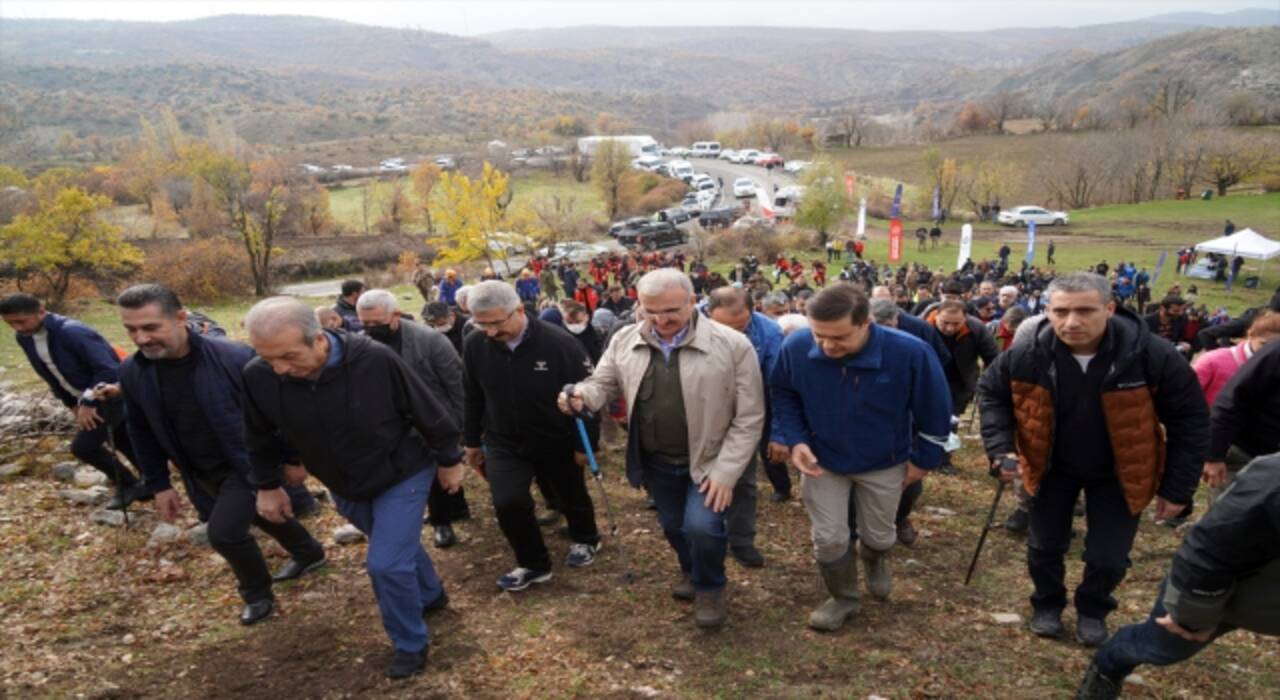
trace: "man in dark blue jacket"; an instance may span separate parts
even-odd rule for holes
[[[172,486],[167,462],[176,464],[189,491],[207,519],[210,545],[227,561],[236,577],[245,606],[239,619],[243,625],[254,624],[273,613],[272,582],[294,579],[325,564],[324,549],[295,518],[278,524],[256,516],[255,491],[250,482],[250,466],[243,436],[241,369],[254,355],[247,346],[190,332],[186,312],[174,292],[156,284],[142,284],[127,289],[117,300],[124,326],[139,349],[120,369],[120,384],[128,409],[128,426],[149,491],[154,494],[159,517],[170,523],[180,510],[180,498]],[[251,523],[275,538],[293,559],[272,578],[258,544],[250,532]]]
[[[17,332],[16,339],[36,372],[48,385],[55,397],[72,411],[78,430],[71,443],[70,450],[73,455],[104,473],[118,489],[106,508],[119,510],[132,501],[146,498],[146,491],[134,475],[107,446],[109,430],[117,450],[132,462],[136,462],[125,424],[123,405],[119,400],[97,400],[94,393],[95,386],[116,383],[120,360],[113,347],[97,332],[83,323],[47,311],[41,301],[32,295],[19,293],[0,298],[0,316]]]
[[[805,308],[812,328],[797,331],[787,338],[771,373],[770,385],[778,434],[791,449],[791,460],[802,473],[802,493],[812,525],[815,555],[830,598],[811,614],[808,625],[819,630],[834,631],[859,609],[856,561],[851,548],[847,509],[851,492],[857,503],[859,554],[867,568],[868,589],[877,599],[887,599],[892,585],[885,555],[896,541],[895,516],[902,492],[939,465],[950,426],[950,397],[942,367],[928,346],[912,336],[870,323],[868,298],[858,287],[840,283],[817,294]]]

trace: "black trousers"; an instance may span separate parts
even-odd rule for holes
[[[303,562],[314,562],[324,557],[324,549],[298,520],[290,519],[280,525],[258,517],[256,510],[256,492],[240,475],[230,474],[216,484],[199,479],[196,484],[215,501],[207,526],[207,532],[211,546],[227,561],[237,579],[240,595],[247,604],[271,597],[272,580],[266,562],[257,542],[250,532],[250,525],[256,526],[280,543],[293,559]]]
[[[105,404],[99,407],[99,415],[104,416],[104,422],[91,430],[79,430],[72,439],[70,450],[75,457],[104,473],[111,482],[123,487],[131,487],[138,479],[131,470],[123,464],[109,448],[108,429],[114,439],[117,451],[125,456],[131,463],[136,462],[123,415],[122,409],[114,411],[109,408],[110,404]]]
[[[518,566],[535,571],[551,571],[551,560],[535,516],[535,508],[530,489],[535,477],[542,479],[554,492],[559,510],[566,516],[571,540],[578,543],[597,544],[599,540],[592,501],[588,492],[583,469],[573,461],[575,442],[517,449],[488,445],[485,462],[489,486],[501,530],[514,550]]]
[[[1079,493],[1084,491],[1087,529],[1083,555],[1085,566],[1082,580],[1075,591],[1074,602],[1080,615],[1103,618],[1118,606],[1111,594],[1122,581],[1130,564],[1129,555],[1139,524],[1139,516],[1131,514],[1120,482],[1113,476],[1103,479],[1086,480],[1050,469],[1043,478],[1030,510],[1030,531],[1028,541],[1028,566],[1035,590],[1030,599],[1034,609],[1060,611],[1066,607],[1065,568],[1064,560],[1070,544],[1073,513]]]
[[[428,523],[434,527],[448,525],[455,521],[470,517],[470,511],[462,487],[455,494],[449,494],[440,484],[439,479],[434,479],[428,496]]]

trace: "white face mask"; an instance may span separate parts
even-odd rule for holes
[[[571,334],[578,335],[584,332],[587,327],[587,323],[578,323],[574,324],[566,324],[565,327]]]

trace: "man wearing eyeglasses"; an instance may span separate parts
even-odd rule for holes
[[[630,428],[627,451],[627,473],[632,486],[645,485],[654,499],[665,536],[677,554],[683,578],[671,593],[678,599],[695,601],[694,622],[702,628],[720,627],[727,617],[725,558],[728,546],[726,512],[732,501],[734,487],[750,464],[764,427],[765,406],[760,366],[755,350],[744,334],[695,314],[692,281],[677,269],[666,268],[647,273],[637,284],[641,321],[616,333],[592,376],[576,387],[571,396],[560,394],[560,409],[566,412],[597,411],[616,397],[625,397]]]
[[[556,398],[563,385],[582,381],[592,369],[582,344],[567,331],[527,315],[513,286],[497,281],[485,281],[471,288],[467,299],[476,331],[465,338],[463,351],[466,385],[464,412],[465,460],[488,480],[500,527],[514,551],[518,567],[496,581],[501,590],[515,592],[551,580],[551,559],[537,522],[530,487],[535,477],[552,491],[557,505],[567,518],[571,542],[566,562],[571,568],[592,564],[601,544],[584,475],[585,458],[574,421],[557,411]],[[598,440],[598,421],[589,421],[592,445]]]

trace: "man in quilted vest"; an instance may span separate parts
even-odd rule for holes
[[[1064,560],[1070,541],[1073,506],[1081,490],[1086,494],[1087,533],[1083,557],[1086,569],[1073,599],[1078,613],[1076,639],[1093,647],[1107,640],[1106,616],[1117,606],[1112,594],[1124,577],[1142,511],[1155,499],[1157,520],[1173,517],[1192,500],[1208,445],[1208,410],[1194,372],[1172,344],[1149,333],[1136,315],[1114,303],[1109,284],[1099,274],[1079,273],[1056,279],[1048,288],[1048,317],[1040,322],[1030,343],[1016,344],[984,373],[980,386],[983,442],[992,462],[1016,455],[1024,487],[1032,497],[1027,565],[1034,585],[1032,631],[1041,636],[1056,637],[1064,633],[1061,614],[1067,603]]]

